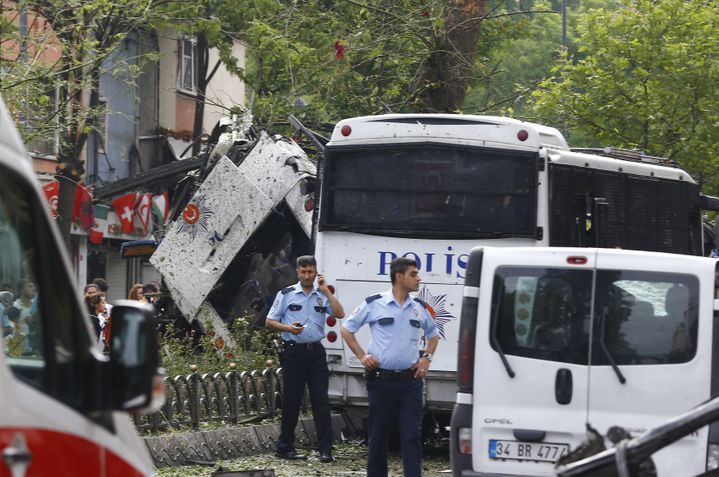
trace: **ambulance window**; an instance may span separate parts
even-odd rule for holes
[[[589,337],[588,335],[592,279],[592,271],[549,268],[535,268],[499,267],[496,272],[492,307],[492,326],[496,323],[497,339],[505,354],[578,364],[587,364]]]
[[[2,315],[3,348],[9,368],[18,379],[71,405],[78,404],[84,387],[79,384],[83,373],[78,367],[78,349],[82,349],[83,335],[72,303],[75,293],[46,222],[40,214],[40,207],[45,207],[23,179],[10,171],[0,170],[0,282],[3,288],[0,298],[3,306]]]
[[[595,336],[597,340],[603,339],[611,356],[618,365],[680,363],[690,361],[696,353],[698,318],[698,279],[691,275],[667,273],[605,270],[597,272],[597,287],[595,303]],[[607,354],[594,353],[592,364],[609,365]]]
[[[0,295],[0,304],[2,311],[3,348],[14,373],[23,380],[37,387],[41,387],[45,370],[45,363],[42,342],[42,328],[40,324],[40,292],[34,271],[37,260],[37,248],[33,238],[32,217],[29,196],[4,174],[0,179],[0,276],[2,283],[2,291]]]

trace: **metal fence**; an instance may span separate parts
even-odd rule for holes
[[[194,370],[191,374],[165,378],[166,398],[161,410],[155,413],[143,416],[135,415],[134,422],[139,431],[153,432],[171,429],[187,428],[198,429],[201,423],[217,423],[241,424],[274,417],[281,405],[282,387],[281,368],[269,367],[263,370],[236,371],[231,364],[231,371],[200,374]],[[304,398],[301,413],[307,413],[306,397]]]

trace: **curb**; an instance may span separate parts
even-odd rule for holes
[[[274,451],[280,431],[280,425],[276,423],[245,427],[231,427],[223,429],[202,431],[190,431],[174,435],[144,437],[143,439],[157,468],[188,465],[250,456]],[[299,420],[295,433],[297,447],[312,448],[316,429],[312,418],[304,418]],[[344,416],[334,413],[331,417],[333,432],[336,441],[347,426]]]

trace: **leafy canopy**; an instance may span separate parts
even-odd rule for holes
[[[582,17],[579,26],[579,59],[570,58],[552,70],[554,76],[542,82],[533,96],[533,107],[542,119],[559,127],[566,125],[570,131],[570,144],[586,146],[612,146],[641,149],[648,154],[666,156],[677,160],[704,183],[710,191],[715,192],[719,183],[718,153],[719,127],[719,62],[716,55],[719,50],[719,10],[715,2],[704,0],[623,0],[621,10],[611,12],[604,9],[592,10]],[[586,143],[578,144],[577,137]]]

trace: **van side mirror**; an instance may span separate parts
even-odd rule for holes
[[[159,369],[158,347],[153,319],[153,306],[129,300],[120,300],[113,307],[111,312],[110,349],[110,393],[113,409],[134,412],[150,411],[160,407],[164,398],[164,385]]]

